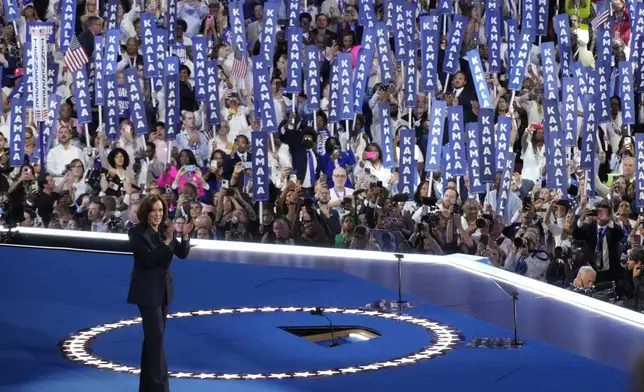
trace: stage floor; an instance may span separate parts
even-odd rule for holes
[[[167,322],[166,343],[168,363],[173,375],[171,386],[173,391],[335,391],[356,388],[374,391],[411,391],[429,389],[439,391],[545,391],[550,390],[625,391],[628,387],[631,352],[642,343],[642,328],[634,323],[622,321],[519,287],[519,333],[527,342],[523,348],[511,350],[471,348],[465,346],[474,337],[511,337],[511,298],[490,279],[446,263],[405,262],[403,272],[405,299],[419,302],[419,306],[406,312],[409,318],[359,310],[366,304],[381,299],[396,299],[397,276],[396,263],[385,259],[392,256],[376,252],[371,260],[247,252],[197,247],[192,251],[190,260],[174,260],[173,265],[176,299],[169,311],[178,315]],[[4,308],[0,316],[0,391],[22,392],[135,391],[139,380],[134,373],[139,361],[142,332],[136,321],[113,324],[125,320],[134,320],[139,316],[136,307],[125,303],[132,261],[131,256],[70,251],[0,247],[0,259],[4,272],[0,277],[0,300]],[[323,318],[310,315],[308,307],[324,307],[336,325],[358,325],[379,331],[380,338],[328,348],[300,339],[279,328],[284,326],[327,325]],[[65,357],[57,344],[82,330],[107,324],[88,344],[90,353],[115,366],[74,362]],[[265,379],[243,380],[247,375],[264,375]]]

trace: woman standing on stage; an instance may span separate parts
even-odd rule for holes
[[[172,276],[169,267],[174,255],[182,259],[188,256],[190,248],[189,237],[185,234],[179,242],[175,237],[174,226],[168,220],[168,207],[164,200],[156,195],[150,195],[141,201],[137,215],[140,223],[128,230],[129,241],[134,254],[134,263],[127,302],[138,305],[142,320],[144,335],[141,358],[141,367],[139,392],[169,391],[168,372],[164,349],[164,335],[169,303],[173,300],[174,294]],[[185,223],[183,233],[191,233],[192,223]]]

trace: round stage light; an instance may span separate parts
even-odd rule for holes
[[[385,361],[347,367],[293,372],[275,373],[223,373],[185,372],[169,371],[169,376],[175,378],[190,379],[233,380],[286,379],[333,376],[347,374],[353,374],[390,368],[413,364],[438,357],[449,352],[463,341],[459,329],[426,318],[401,314],[388,313],[372,310],[341,308],[321,308],[326,313],[343,314],[383,318],[412,324],[426,330],[433,338],[430,344],[410,354]],[[61,341],[59,345],[64,356],[71,361],[99,369],[105,369],[115,372],[134,374],[140,374],[140,368],[120,364],[106,360],[94,354],[91,348],[92,341],[102,334],[118,329],[140,324],[141,317],[106,324],[82,330]],[[316,307],[246,307],[244,308],[229,308],[172,313],[168,315],[168,319],[173,319],[217,315],[280,312],[311,312]]]

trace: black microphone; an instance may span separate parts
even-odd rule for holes
[[[327,319],[329,323],[331,331],[331,340],[332,340],[329,346],[332,347],[338,346],[339,342],[335,339],[334,327],[333,323],[330,318],[325,315],[323,309],[319,307],[314,308],[316,309],[310,311],[311,315],[319,316],[323,317]]]

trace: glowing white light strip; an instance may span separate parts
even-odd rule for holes
[[[409,323],[423,328],[433,336],[433,342],[414,353],[387,361],[349,367],[332,369],[291,372],[255,374],[235,373],[198,373],[169,371],[169,377],[179,378],[231,380],[280,379],[317,377],[359,373],[369,371],[374,371],[386,368],[415,363],[444,355],[461,343],[459,330],[422,317],[394,315],[394,320]],[[121,328],[129,327],[141,323],[141,317],[98,326],[73,334],[60,344],[61,351],[67,359],[89,366],[123,373],[140,374],[140,369],[108,361],[92,354],[90,346],[92,341],[102,334]],[[223,315],[271,312],[302,312],[306,313],[316,308],[312,307],[277,307],[271,308],[240,308],[201,310],[188,312],[180,312],[168,315],[169,319],[192,317],[206,315]],[[367,311],[356,309],[332,308],[324,311],[333,310],[334,313],[386,318],[391,319],[390,314],[374,311]]]
[[[551,298],[622,322],[644,329],[644,314],[639,313],[628,309],[568,290],[498,268],[481,263],[471,261],[467,255],[452,255],[449,263],[462,270],[481,276],[498,280],[525,290]]]
[[[481,257],[458,254],[446,256],[436,256],[416,254],[404,254],[404,263],[409,262],[431,264],[450,264],[460,269],[477,275],[499,280],[523,289],[561,301],[637,327],[644,328],[644,315],[627,309],[576,293],[566,290],[489,265],[476,261]],[[342,258],[357,259],[375,261],[396,262],[395,258],[392,253],[328,248],[318,248],[301,246],[251,243],[228,241],[218,241],[191,239],[191,244],[199,249],[221,251],[264,253],[269,253],[294,256]],[[46,236],[61,236],[69,238],[87,239],[88,238],[127,241],[127,234],[100,233],[34,228],[21,228],[13,230],[27,234],[34,234]],[[0,232],[7,231],[0,228]]]

